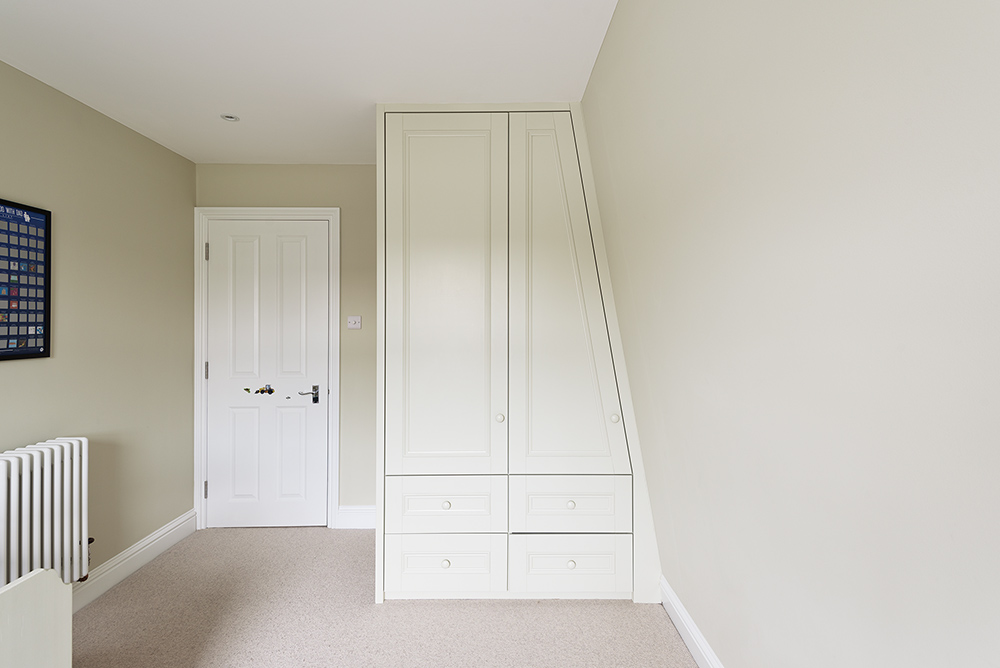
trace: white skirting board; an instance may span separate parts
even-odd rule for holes
[[[660,582],[662,604],[688,648],[699,668],[724,668],[721,662],[665,578],[661,575]]]
[[[88,580],[73,584],[73,613],[77,612],[174,545],[196,531],[196,512],[192,509],[151,534],[91,571]]]
[[[376,510],[374,505],[369,506],[339,506],[333,527],[339,529],[375,529],[375,516]]]

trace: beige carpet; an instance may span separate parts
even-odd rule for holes
[[[466,667],[511,666],[533,668],[564,666],[598,667],[655,666],[697,668],[662,607],[621,601],[395,601],[374,605],[374,531],[299,528],[291,529],[217,529],[198,531],[74,616],[74,668],[329,667]]]

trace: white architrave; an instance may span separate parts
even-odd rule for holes
[[[208,238],[208,223],[213,220],[258,220],[279,221],[324,220],[329,226],[329,365],[326,385],[329,389],[329,405],[327,433],[328,467],[327,498],[327,526],[335,528],[339,505],[339,422],[340,310],[340,208],[196,207],[195,212],[194,258],[195,276],[194,444],[194,507],[197,513],[197,529],[205,528],[205,511],[204,484],[207,471],[207,427],[205,365],[207,361],[207,339],[208,277],[205,249]]]

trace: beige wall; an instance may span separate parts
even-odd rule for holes
[[[104,116],[0,62],[0,148],[0,197],[52,210],[52,357],[0,362],[0,451],[62,435],[82,435],[91,438],[91,504],[92,566],[96,566],[192,508],[193,299],[192,216],[195,194],[195,165]]]
[[[835,1],[726,3],[621,0],[583,100],[605,232],[665,575],[727,668],[994,666],[1000,653],[1000,418],[1000,11],[1000,4],[983,0],[900,2]]]
[[[375,410],[375,204],[375,165],[249,165],[203,164],[197,166],[197,206],[300,207],[339,207],[341,211],[341,355],[340,505],[374,505],[375,452],[374,447]],[[362,330],[346,330],[346,315],[362,315]]]

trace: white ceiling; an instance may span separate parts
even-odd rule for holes
[[[513,102],[578,101],[582,96],[617,0],[3,0],[0,4],[0,59],[197,163],[308,163],[353,164],[374,162],[375,103]],[[227,124],[219,114],[236,114],[242,121]]]

